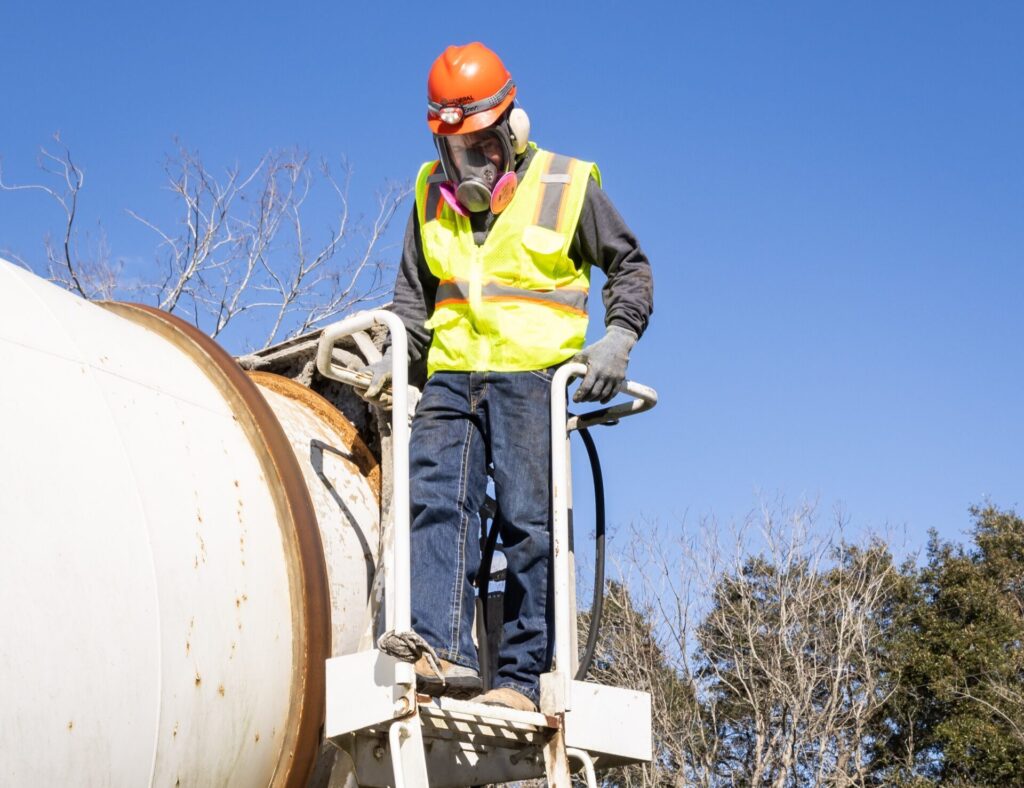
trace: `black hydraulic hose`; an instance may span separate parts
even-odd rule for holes
[[[586,647],[574,679],[583,680],[593,660],[603,614],[605,563],[605,541],[606,529],[605,496],[601,466],[596,446],[587,428],[579,428],[578,430],[587,452],[592,474],[595,502],[595,565],[594,586],[590,624]],[[483,625],[478,632],[478,649],[482,675],[485,682],[489,679],[485,665],[489,666],[487,638],[487,598],[491,565],[498,538],[497,517],[495,513],[481,555],[481,560],[477,575],[478,597],[484,602],[480,607]]]
[[[592,437],[587,428],[578,428],[578,432],[582,439],[588,455],[592,473],[595,502],[595,563],[594,586],[589,630],[586,648],[580,660],[575,680],[583,680],[592,662],[596,648],[603,612],[605,561],[605,500],[603,478],[599,456]]]
[[[495,504],[495,509],[482,551],[480,564],[477,574],[478,598],[478,614],[481,624],[477,630],[478,652],[478,661],[484,688],[488,690],[494,677],[490,675],[490,653],[488,635],[488,590],[491,573],[491,565],[497,542],[498,532],[497,521],[498,517]]]

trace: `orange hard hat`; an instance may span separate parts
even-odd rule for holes
[[[462,46],[450,46],[434,62],[428,75],[428,125],[434,134],[449,135],[465,134],[485,129],[497,122],[512,103],[516,93],[514,82],[501,60],[495,53],[478,41]]]

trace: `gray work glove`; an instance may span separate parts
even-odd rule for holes
[[[586,347],[574,356],[571,361],[586,364],[588,368],[582,382],[572,398],[577,402],[594,401],[606,403],[614,397],[625,378],[630,351],[639,337],[635,332],[620,326],[613,325],[608,327],[604,336],[596,342]]]
[[[392,351],[390,345],[383,355],[381,359],[364,367],[360,371],[369,373],[371,377],[368,387],[364,391],[356,390],[360,397],[371,404],[380,405],[382,396],[390,385],[392,378]]]

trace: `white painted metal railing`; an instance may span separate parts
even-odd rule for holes
[[[387,568],[386,594],[390,600],[386,608],[385,629],[400,632],[411,630],[409,515],[410,517],[408,448],[409,442],[408,397],[408,343],[404,325],[398,316],[385,310],[376,310],[358,314],[326,328],[321,335],[317,352],[317,369],[326,377],[349,383],[353,382],[351,371],[333,364],[332,350],[338,340],[367,330],[376,324],[385,326],[391,334],[392,358],[392,476],[393,492],[391,509],[393,526],[393,545],[391,566]],[[412,669],[409,665],[407,681],[412,682]]]
[[[563,712],[572,708],[571,691],[575,662],[572,652],[572,604],[571,595],[575,593],[570,581],[570,551],[568,501],[571,469],[567,447],[567,436],[571,429],[600,424],[614,424],[621,418],[651,409],[657,402],[657,394],[654,389],[626,380],[618,391],[635,397],[631,402],[600,409],[567,419],[567,386],[572,377],[583,377],[588,369],[583,363],[567,363],[558,368],[553,377],[551,387],[551,488],[553,544],[552,557],[555,593],[554,603],[555,617],[555,671],[557,705],[561,708],[543,710],[547,713]]]

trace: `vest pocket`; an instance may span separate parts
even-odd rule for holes
[[[565,234],[537,225],[529,225],[523,230],[522,243],[527,252],[532,265],[526,264],[522,273],[524,281],[541,285],[550,285],[550,280],[560,278],[571,272],[572,263],[564,253],[566,238]]]
[[[453,270],[450,260],[450,251],[452,246],[453,236],[452,226],[442,220],[434,220],[428,222],[421,227],[421,240],[425,259],[431,272],[441,280],[452,278]]]

